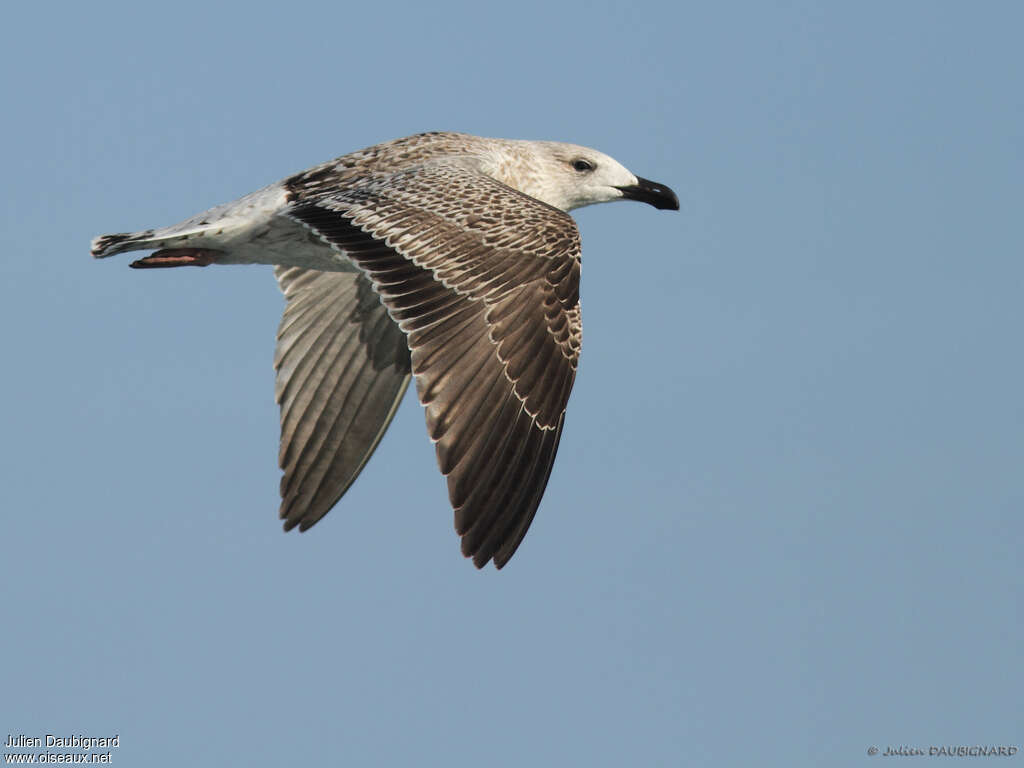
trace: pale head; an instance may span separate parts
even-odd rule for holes
[[[610,156],[593,149],[577,145],[556,142],[496,140],[484,160],[482,170],[505,184],[557,208],[567,211],[587,205],[624,199],[641,200],[658,208],[678,210],[678,198],[668,187],[638,177]]]

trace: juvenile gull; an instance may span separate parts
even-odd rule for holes
[[[463,553],[481,568],[490,560],[504,567],[522,541],[541,499],[554,461],[580,351],[580,239],[569,210],[594,203],[631,199],[678,211],[678,197],[667,187],[636,176],[613,159],[589,148],[564,143],[492,139],[439,131],[400,139],[345,155],[167,228],[97,237],[91,254],[99,259],[127,251],[159,249],[130,265],[139,268],[271,263],[287,301],[275,351],[276,398],[281,408],[281,515],[285,530],[310,528],[334,506],[362,470],[388,427],[412,375],[448,490]]]

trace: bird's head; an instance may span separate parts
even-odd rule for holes
[[[492,175],[519,190],[548,204],[566,211],[591,204],[626,199],[645,202],[659,209],[679,210],[679,202],[675,193],[667,186],[636,176],[613,158],[596,150],[577,145],[555,142],[510,142],[509,150],[493,169]]]

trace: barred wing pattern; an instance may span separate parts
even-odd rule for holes
[[[389,317],[366,277],[357,272],[324,272],[299,268],[275,267],[275,273],[287,302],[279,330],[275,357],[276,397],[281,409],[281,442],[279,463],[282,470],[280,515],[287,531],[296,526],[305,531],[325,515],[342,496],[370,458],[395,413],[410,379],[410,359],[405,337]]]
[[[289,179],[290,216],[311,228],[320,238],[345,254],[366,276],[407,338],[419,399],[426,409],[427,428],[447,483],[463,551],[480,568],[492,559],[500,569],[512,556],[528,529],[546,486],[558,446],[567,402],[576,373],[581,337],[579,301],[580,255],[578,230],[568,214],[518,192],[485,175],[455,163],[439,162],[390,173],[366,173],[356,180],[349,176],[341,192],[323,169]]]

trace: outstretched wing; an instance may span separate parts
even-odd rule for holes
[[[281,438],[279,463],[282,470],[280,515],[287,531],[297,525],[304,531],[323,517],[348,489],[373,453],[397,409],[410,379],[410,355],[404,334],[396,327],[365,276],[357,272],[324,272],[299,268],[275,267],[275,274],[288,302],[279,328],[275,357],[276,397],[281,409]]]
[[[453,163],[438,163],[385,174],[371,174],[334,186],[321,170],[305,178],[301,173],[287,182],[292,205],[287,214],[311,228],[322,240],[344,253],[368,278],[407,338],[420,401],[425,406],[428,433],[435,444],[441,472],[445,475],[463,552],[480,568],[492,558],[499,569],[511,558],[531,523],[551,471],[578,362],[581,330],[578,294],[580,273],[579,236],[574,221],[565,213],[518,192],[478,172]]]

